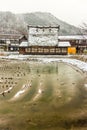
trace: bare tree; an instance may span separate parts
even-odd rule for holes
[[[81,26],[80,26],[82,34],[87,34],[87,23],[83,22]]]

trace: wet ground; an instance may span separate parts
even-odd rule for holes
[[[84,129],[83,130],[87,129],[87,88],[86,79],[81,71],[73,67],[63,63],[54,62],[46,63],[25,61],[9,60],[1,60],[0,63],[0,130],[80,130]]]

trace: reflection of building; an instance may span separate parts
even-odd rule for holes
[[[20,42],[23,40],[27,40],[28,39],[24,36],[19,34],[0,34],[0,51],[18,51]]]

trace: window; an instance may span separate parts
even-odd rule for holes
[[[51,48],[50,50],[51,54],[53,52],[55,52],[55,48]]]
[[[6,43],[5,40],[0,40],[0,44],[2,44]]]
[[[32,48],[32,52],[37,52],[37,48]]]
[[[67,52],[67,48],[62,48],[62,52]]]
[[[49,52],[49,49],[48,48],[44,48],[44,52],[47,53]]]
[[[56,53],[58,53],[62,50],[60,48],[56,48]]]
[[[43,48],[38,48],[38,52],[43,52]]]
[[[31,48],[26,48],[25,51],[27,52],[31,52]]]
[[[80,41],[76,40],[76,44],[77,43]]]
[[[82,41],[83,40],[79,40],[79,45]]]

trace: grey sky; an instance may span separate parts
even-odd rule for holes
[[[87,22],[87,0],[1,0],[0,5],[0,11],[10,11],[14,13],[27,13],[39,11],[44,12],[49,12],[51,13],[58,18],[73,25],[80,26],[83,22],[87,23],[86,20]]]

